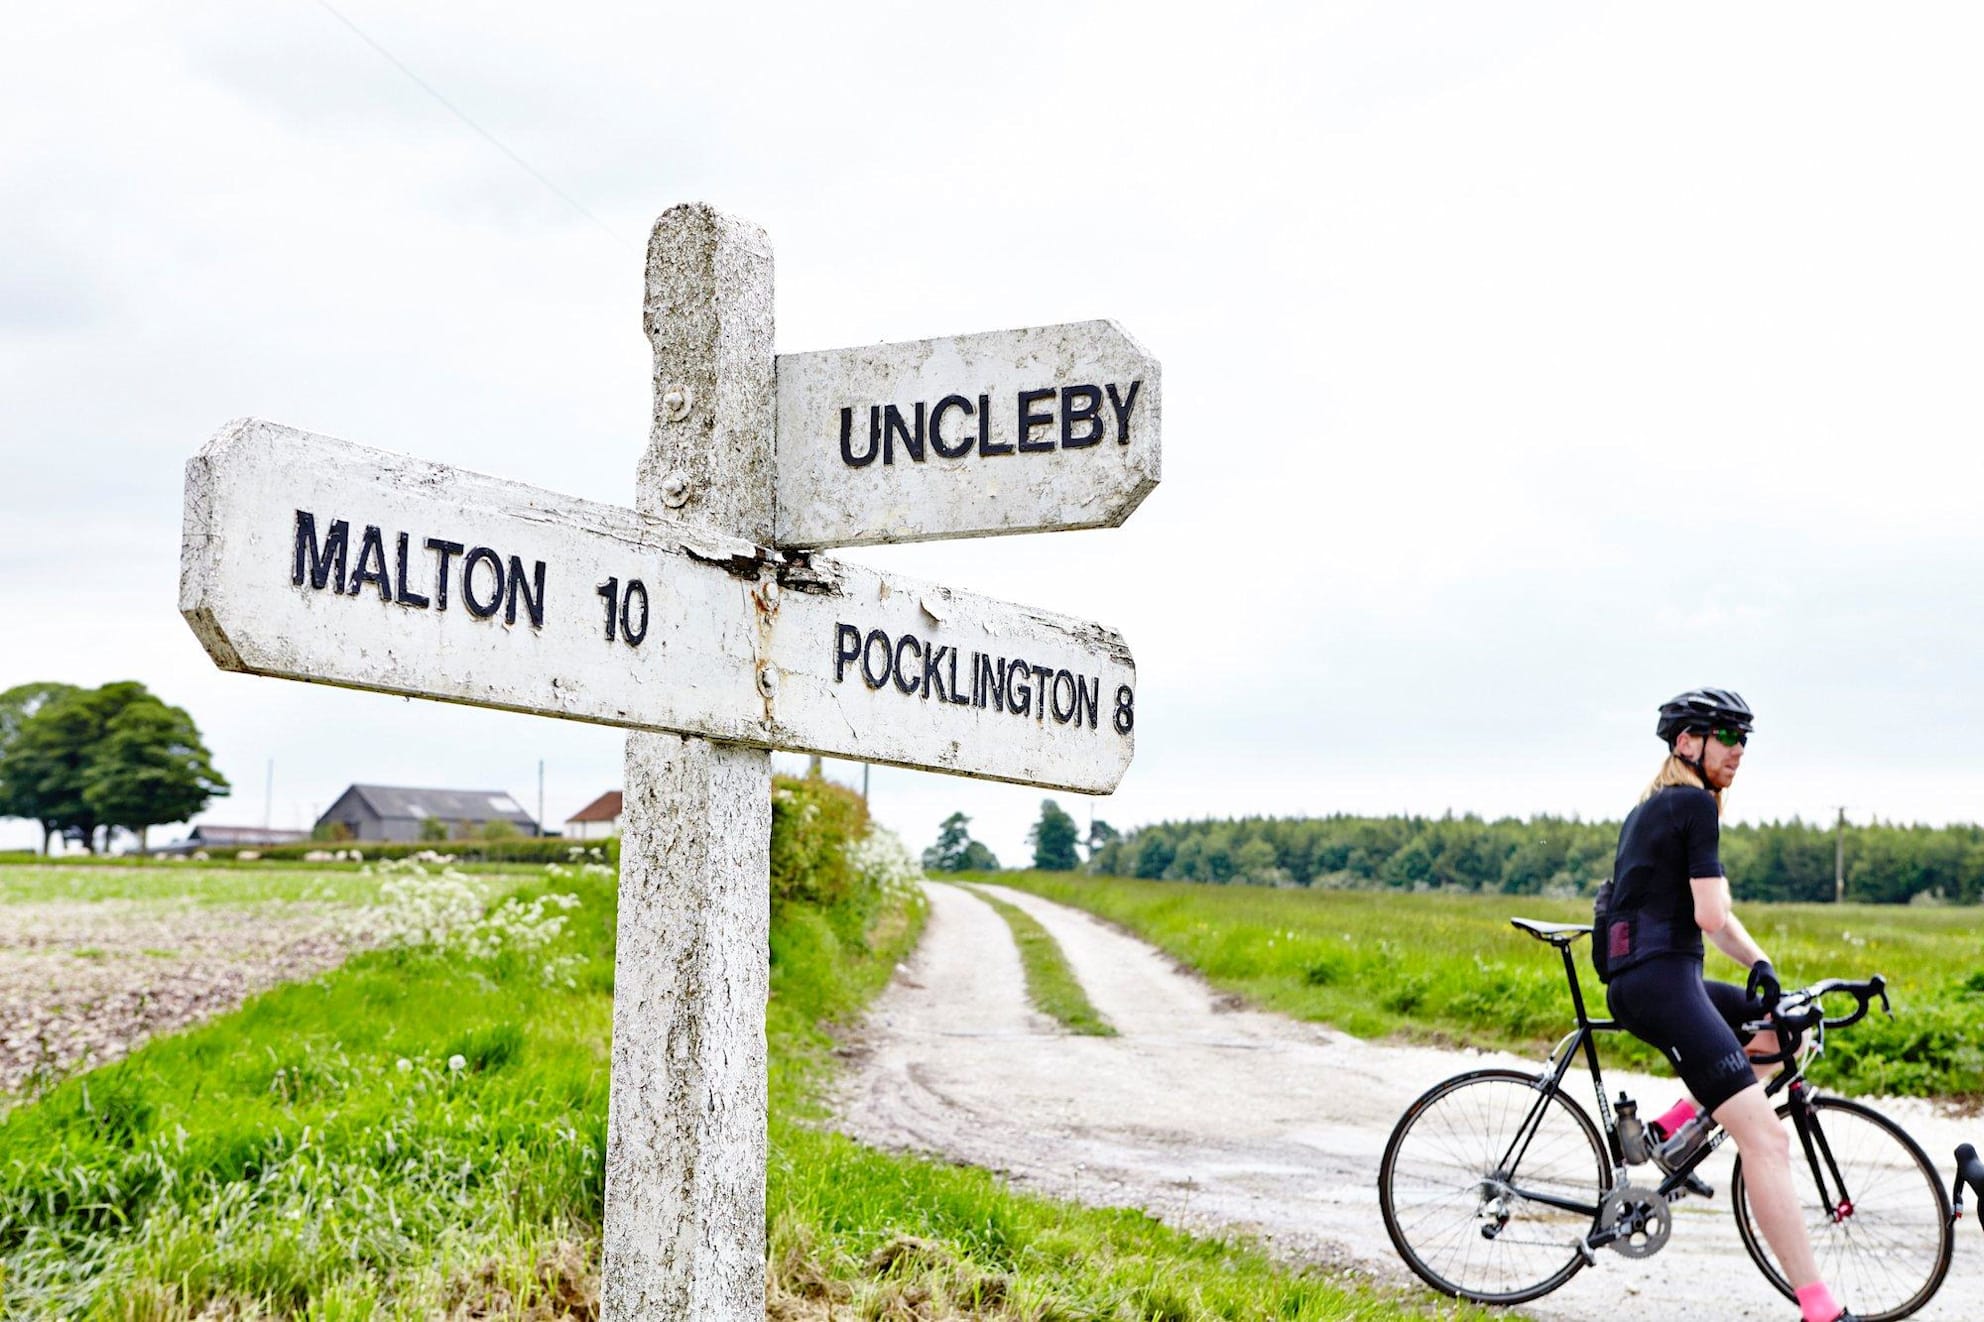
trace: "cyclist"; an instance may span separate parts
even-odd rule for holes
[[[1719,818],[1755,721],[1741,696],[1727,689],[1703,688],[1683,693],[1661,706],[1656,730],[1669,754],[1621,828],[1610,902],[1593,937],[1605,960],[1608,1006],[1619,1023],[1666,1055],[1692,1095],[1652,1123],[1666,1136],[1687,1129],[1662,1147],[1663,1164],[1671,1167],[1690,1155],[1688,1143],[1708,1126],[1689,1123],[1705,1111],[1730,1134],[1741,1152],[1755,1219],[1796,1292],[1804,1322],[1853,1322],[1821,1278],[1793,1188],[1789,1138],[1759,1080],[1766,1071],[1748,1058],[1777,1051],[1776,1035],[1763,1032],[1744,1042],[1740,1025],[1776,1001],[1780,984],[1763,951],[1732,911],[1728,883],[1718,855]],[[1704,934],[1723,952],[1750,970],[1746,988],[1703,978]]]

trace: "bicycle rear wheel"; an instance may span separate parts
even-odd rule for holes
[[[1815,1183],[1813,1166],[1793,1127],[1791,1162],[1795,1188],[1821,1274],[1842,1304],[1865,1322],[1888,1322],[1912,1315],[1934,1296],[1949,1269],[1954,1239],[1948,1200],[1937,1171],[1915,1141],[1895,1123],[1863,1104],[1837,1097],[1811,1098],[1812,1142],[1824,1188]],[[1740,1154],[1732,1178],[1732,1206],[1743,1245],[1770,1283],[1789,1299],[1795,1292],[1755,1224]],[[1790,1103],[1778,1106],[1777,1113],[1789,1126]]]
[[[1560,1092],[1540,1091],[1535,1077],[1513,1070],[1483,1070],[1460,1075],[1435,1086],[1408,1107],[1389,1138],[1378,1179],[1383,1220],[1395,1248],[1415,1274],[1443,1293],[1484,1303],[1511,1304],[1531,1300],[1561,1286],[1586,1263],[1581,1246],[1592,1231],[1609,1174],[1609,1162],[1599,1133],[1582,1108]]]

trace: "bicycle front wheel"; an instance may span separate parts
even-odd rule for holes
[[[1592,1231],[1610,1170],[1600,1134],[1582,1108],[1558,1091],[1542,1091],[1535,1077],[1512,1070],[1483,1070],[1457,1076],[1431,1088],[1407,1109],[1390,1137],[1381,1161],[1379,1187],[1383,1222],[1396,1249],[1415,1273],[1442,1293],[1484,1303],[1511,1304],[1531,1300],[1561,1286],[1585,1264],[1582,1245]]]
[[[1791,1127],[1791,1166],[1800,1209],[1822,1275],[1842,1304],[1865,1322],[1888,1322],[1912,1315],[1934,1296],[1949,1269],[1954,1239],[1947,1194],[1933,1165],[1912,1138],[1891,1120],[1861,1103],[1839,1098],[1811,1098],[1810,1155],[1790,1118],[1790,1103],[1777,1107],[1778,1117]],[[1769,1282],[1789,1299],[1795,1292],[1756,1225],[1740,1153],[1732,1177],[1732,1205],[1743,1244]]]

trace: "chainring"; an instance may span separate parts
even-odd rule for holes
[[[1648,1257],[1660,1251],[1667,1243],[1672,1230],[1671,1213],[1667,1200],[1655,1190],[1627,1183],[1615,1187],[1601,1203],[1597,1224],[1599,1231],[1613,1231],[1616,1235],[1606,1246],[1623,1256],[1636,1259]]]

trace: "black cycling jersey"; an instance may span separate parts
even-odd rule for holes
[[[1622,826],[1613,874],[1613,888],[1602,934],[1610,977],[1662,954],[1689,955],[1700,961],[1704,953],[1702,934],[1695,920],[1691,878],[1725,875],[1718,857],[1719,824],[1715,799],[1708,791],[1692,786],[1668,786],[1634,807]]]

